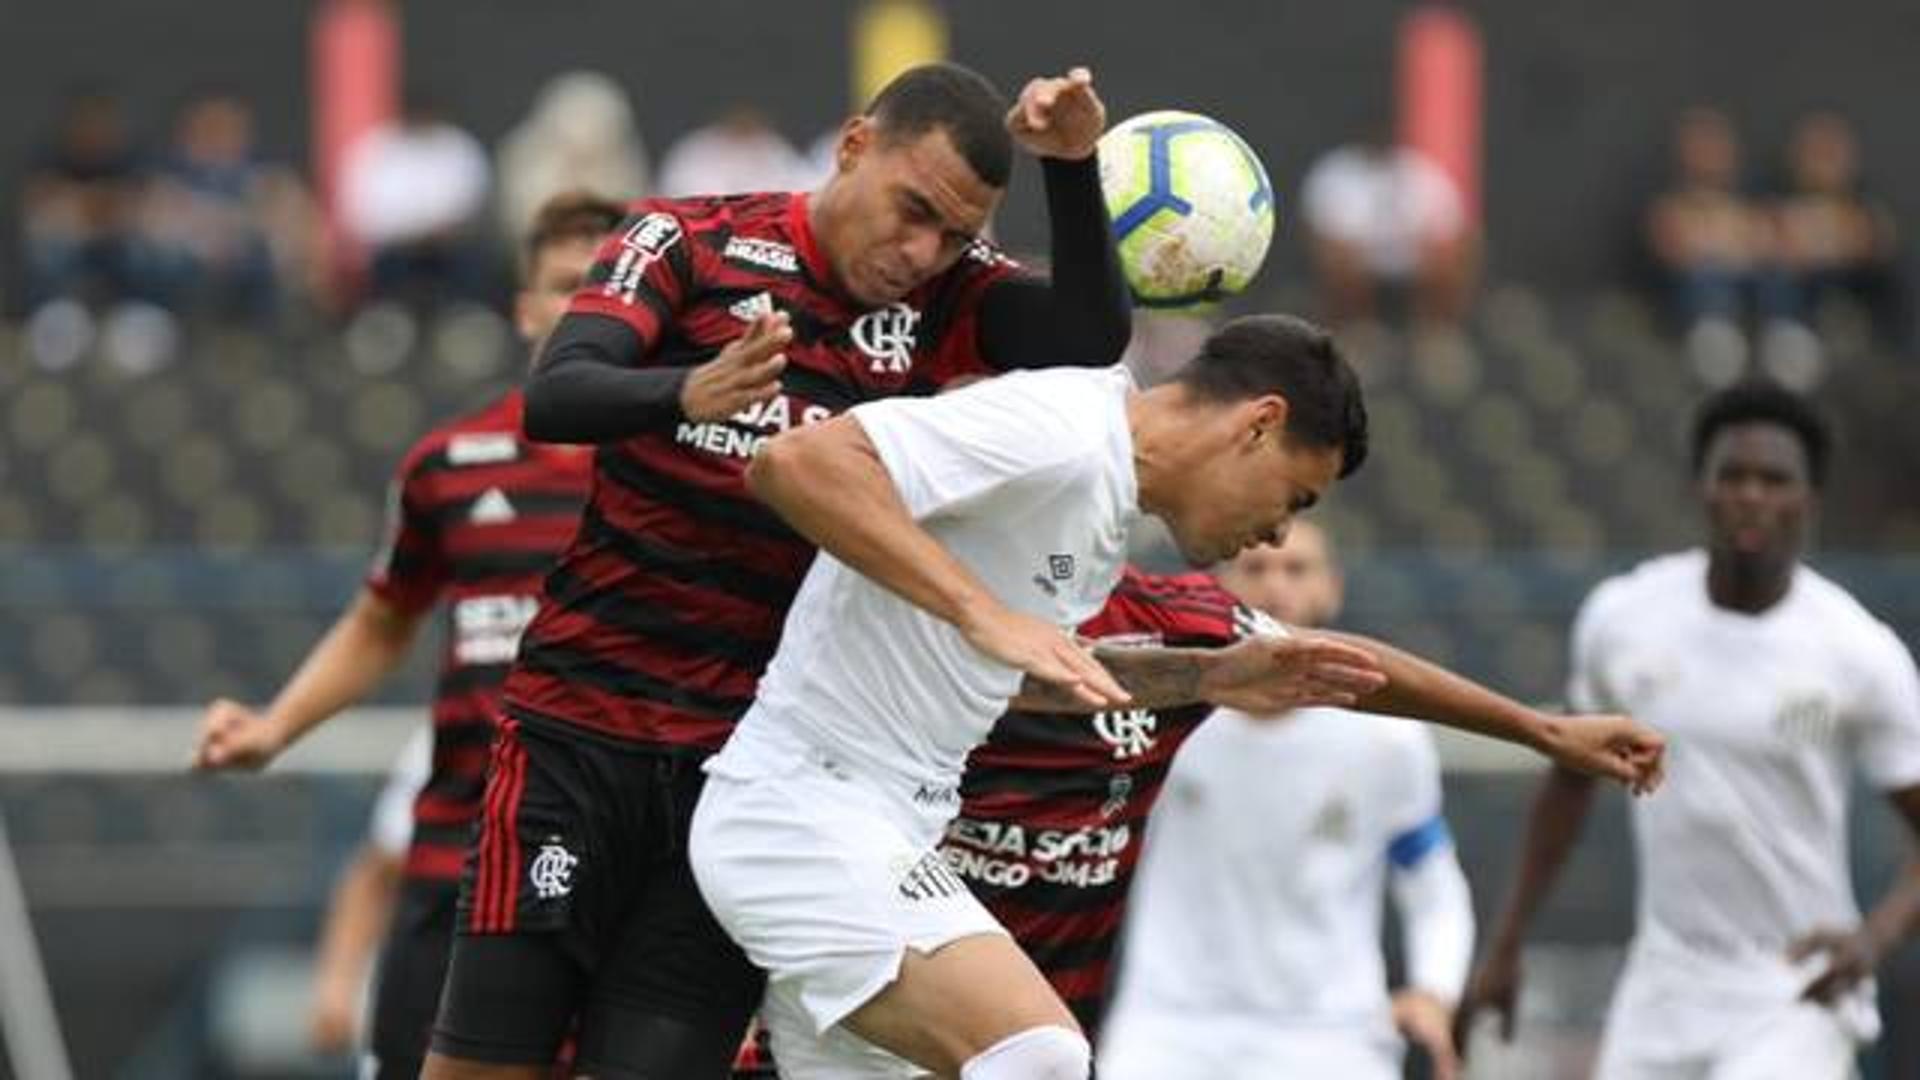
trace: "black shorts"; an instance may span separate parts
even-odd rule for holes
[[[458,882],[410,878],[403,882],[378,963],[369,1028],[374,1075],[382,1080],[418,1077],[430,1040],[453,939]]]
[[[703,785],[700,758],[623,743],[549,722],[509,716],[497,727],[481,819],[461,886],[452,959],[433,1038],[434,1052],[461,1059],[502,1064],[551,1063],[570,1031],[576,1034],[576,1067],[601,1077],[723,1078],[764,990],[764,976],[720,928],[697,891],[686,854],[688,826]]]

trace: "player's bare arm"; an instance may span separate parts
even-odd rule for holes
[[[1482,1010],[1489,1010],[1500,1017],[1500,1038],[1510,1042],[1515,1029],[1521,980],[1520,956],[1526,929],[1539,910],[1582,831],[1592,803],[1596,783],[1594,777],[1556,766],[1547,775],[1530,811],[1520,866],[1513,886],[1495,929],[1487,955],[1471,976],[1455,1019],[1456,1042],[1464,1058],[1473,1019]]]
[[[1528,746],[1567,768],[1620,781],[1640,795],[1655,790],[1664,775],[1665,739],[1659,733],[1629,717],[1614,715],[1562,716],[1544,713],[1398,648],[1365,636],[1326,632],[1376,654],[1388,681],[1378,691],[1359,700],[1356,707],[1372,712],[1419,719]]]
[[[1095,646],[1093,655],[1131,696],[1134,708],[1166,708],[1205,702],[1260,714],[1302,707],[1353,705],[1360,696],[1377,691],[1386,680],[1372,654],[1351,644],[1313,636],[1251,638],[1219,648],[1133,647]],[[1044,712],[1082,712],[1085,705],[1058,686],[1028,678],[1012,707]]]
[[[403,660],[424,618],[421,614],[406,612],[368,590],[364,590],[310,653],[264,714],[225,698],[209,704],[191,765],[197,770],[260,769],[317,726],[367,694]]]
[[[782,434],[766,443],[747,469],[748,487],[812,543],[931,614],[956,626],[982,652],[1044,681],[1064,686],[1086,707],[1103,708],[1129,704],[1130,698],[1110,674],[1066,631],[1002,605],[964,564],[912,518],[878,453],[856,418],[846,416]]]
[[[1902,872],[1858,928],[1817,930],[1796,941],[1789,952],[1796,961],[1818,954],[1824,955],[1828,967],[1803,990],[1801,998],[1828,1005],[1874,972],[1884,958],[1920,931],[1920,858],[1909,858]],[[1920,842],[1920,784],[1892,792],[1888,797],[1916,840]]]

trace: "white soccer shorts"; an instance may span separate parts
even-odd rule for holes
[[[907,949],[931,952],[958,939],[986,933],[1006,933],[947,865],[936,846],[952,808],[940,802],[917,806],[911,792],[890,790],[902,782],[865,777],[815,750],[768,767],[712,770],[691,825],[690,856],[697,884],[717,919],[770,979],[763,1015],[783,1077],[908,1077],[921,1071],[836,1026],[896,978]]]

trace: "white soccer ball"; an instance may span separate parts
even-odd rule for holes
[[[1227,126],[1195,113],[1166,110],[1137,115],[1109,129],[1099,142],[1100,175],[1107,209],[1112,220],[1123,268],[1136,303],[1148,308],[1175,309],[1211,305],[1244,289],[1261,266],[1269,247],[1274,225],[1274,196],[1265,168],[1253,150]]]

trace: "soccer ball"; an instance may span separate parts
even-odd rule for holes
[[[1148,308],[1175,309],[1211,305],[1242,290],[1261,266],[1270,244],[1274,223],[1274,197],[1266,171],[1254,151],[1229,128],[1203,115],[1166,110],[1137,115],[1111,128],[1099,141],[1100,174],[1105,202],[1113,224],[1123,268],[1136,304]]]

